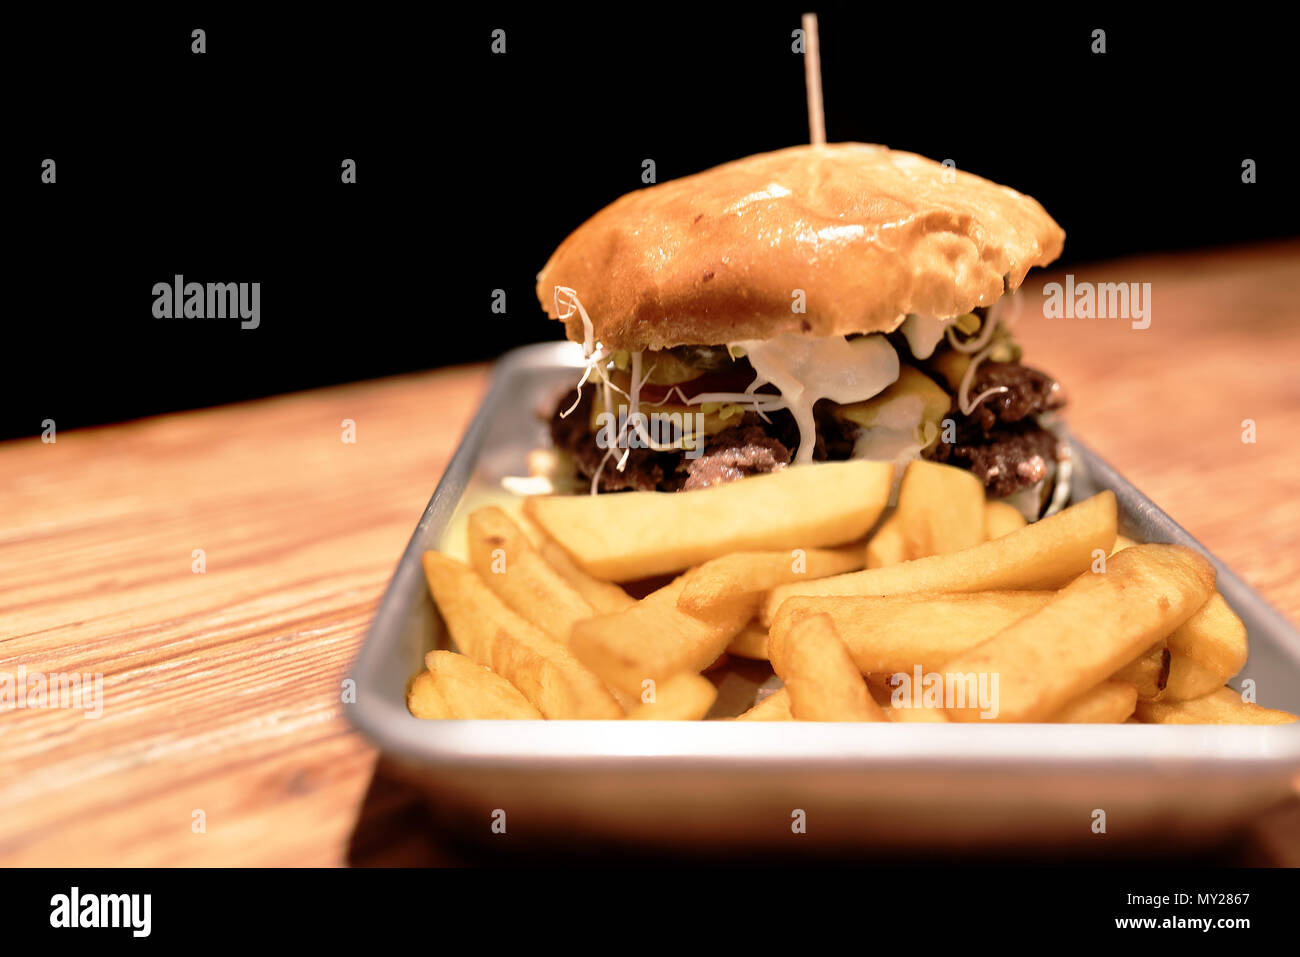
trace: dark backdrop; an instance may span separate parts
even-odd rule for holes
[[[513,345],[557,336],[533,299],[533,276],[566,232],[622,192],[639,188],[642,160],[654,158],[661,181],[740,156],[807,140],[802,60],[789,49],[802,6],[609,4],[597,9],[427,6],[425,12],[302,12],[287,21],[173,12],[137,20],[59,13],[7,25],[6,302],[0,358],[0,437],[36,434],[47,417],[65,428],[494,356]],[[881,4],[819,5],[828,138],[880,142],[943,159],[1036,196],[1067,230],[1066,263],[1165,249],[1247,242],[1295,233],[1298,187],[1288,146],[1294,121],[1294,59],[1285,25],[1259,10],[1140,17],[1131,10],[1080,14],[992,5],[918,4],[882,15]],[[154,320],[151,286],[178,273],[195,282],[262,282],[262,326],[242,331],[237,321]],[[208,53],[190,54],[192,28],[208,30]],[[358,162],[357,186],[338,181],[345,156]],[[40,162],[57,159],[58,184],[40,184]],[[1241,161],[1257,160],[1259,183],[1241,184]],[[1107,53],[1091,54],[1091,30],[1107,30]],[[492,29],[506,29],[506,55],[490,53]],[[496,288],[508,294],[505,317],[489,309]]]

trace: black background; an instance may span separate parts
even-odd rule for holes
[[[640,183],[643,159],[654,158],[660,182],[744,155],[807,141],[802,58],[790,51],[801,5],[610,5],[591,7],[306,9],[282,20],[196,11],[134,16],[52,13],[6,24],[5,312],[0,351],[0,437],[37,434],[48,417],[61,429],[493,356],[513,345],[559,336],[534,299],[533,278],[555,245],[587,216]],[[1291,154],[1295,62],[1287,27],[1258,8],[1154,17],[1123,9],[1080,12],[988,5],[915,4],[883,13],[876,4],[819,5],[828,139],[880,142],[944,160],[1036,196],[1067,230],[1066,264],[1156,250],[1235,244],[1296,233],[1297,188]],[[242,331],[237,320],[156,320],[151,286],[178,273],[196,282],[262,282],[261,327]],[[58,184],[40,184],[40,162],[57,159]],[[345,156],[358,161],[358,184],[339,183]],[[190,53],[192,28],[207,29],[207,54]],[[1259,183],[1241,184],[1241,162],[1257,160]],[[491,30],[506,29],[507,54],[491,54]],[[1107,30],[1107,53],[1091,54],[1091,31]],[[497,287],[508,293],[505,317],[489,310]]]

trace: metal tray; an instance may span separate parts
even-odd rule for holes
[[[581,838],[655,847],[772,849],[807,845],[893,849],[1073,846],[1093,849],[1136,841],[1153,854],[1222,837],[1234,824],[1300,790],[1300,726],[981,725],[566,721],[422,721],[407,712],[404,692],[427,650],[448,642],[424,580],[420,553],[438,545],[450,524],[493,493],[504,475],[525,475],[528,451],[545,445],[545,428],[536,411],[574,379],[582,361],[576,344],[554,343],[516,349],[497,362],[489,393],[415,529],[350,673],[358,696],[347,709],[353,724],[429,795],[432,810],[471,839],[490,840],[492,813],[503,809],[512,838],[572,841]],[[1240,678],[1254,679],[1261,704],[1300,712],[1300,634],[1247,585],[1085,445],[1073,439],[1075,500],[1110,487],[1119,500],[1121,530],[1139,541],[1175,543],[1199,548],[1216,564],[1219,590],[1248,626],[1252,654]],[[796,809],[806,814],[806,833],[791,829]],[[1105,812],[1105,836],[1095,830],[1096,811]]]

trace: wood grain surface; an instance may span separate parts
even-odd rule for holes
[[[345,722],[340,684],[403,546],[484,391],[486,369],[475,367],[407,376],[110,426],[0,444],[0,671],[102,673],[103,715],[95,720],[71,709],[0,710],[0,865],[303,865],[456,862],[414,810],[419,802],[375,774],[376,754]],[[1075,270],[1076,281],[1152,282],[1152,326],[1137,331],[1121,320],[1047,320],[1026,311],[1016,326],[1029,362],[1054,372],[1069,389],[1071,425],[1094,447],[1296,622],[1300,610],[1300,242],[1145,259]],[[1300,864],[1300,801],[1254,821],[1229,854],[1234,862]],[[343,419],[356,422],[356,444],[341,441]],[[1241,442],[1244,419],[1256,422],[1256,443]],[[1027,301],[1036,308],[1038,286],[1049,274],[1031,282]],[[196,549],[203,550],[206,571],[193,571]]]

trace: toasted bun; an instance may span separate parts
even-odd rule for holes
[[[794,333],[821,336],[893,331],[909,312],[948,318],[987,305],[1019,286],[1030,267],[1047,265],[1060,254],[1065,233],[1033,198],[917,155],[874,145],[847,143],[796,147],[750,157],[627,194],[592,217],[566,238],[538,275],[537,295],[548,315],[555,319],[554,288],[572,287],[593,322],[595,338],[612,348],[636,350],[687,344],[708,345]],[[583,323],[576,311],[565,321],[569,339],[583,341]],[[805,292],[806,312],[795,312],[795,289]]]

